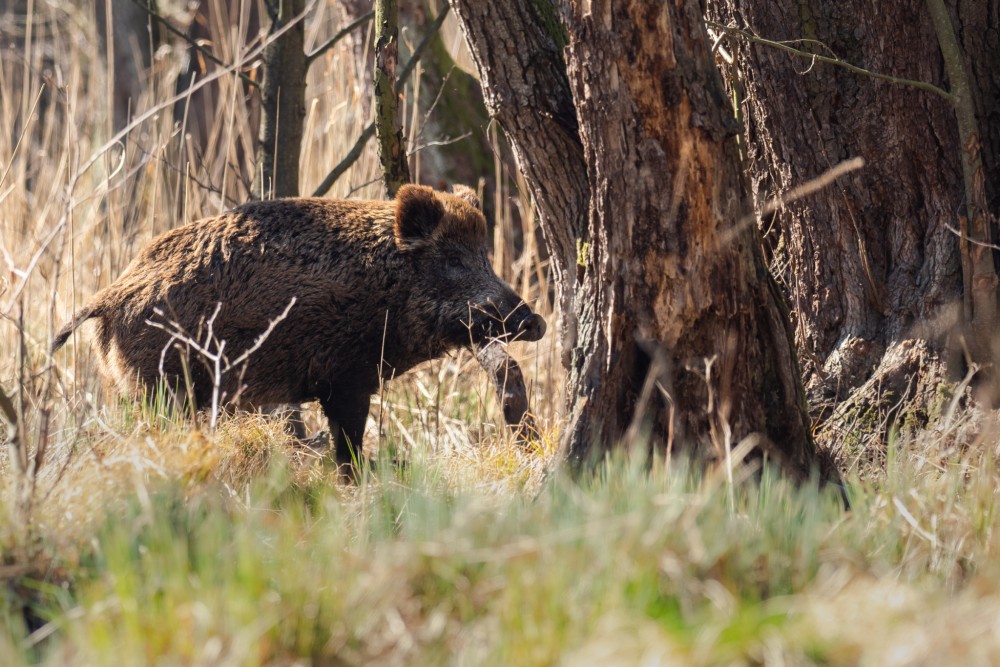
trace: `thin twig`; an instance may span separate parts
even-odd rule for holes
[[[345,198],[348,199],[352,197],[355,193],[364,188],[372,185],[382,181],[380,176],[369,180],[356,186],[353,186],[346,196]]]
[[[216,186],[210,182],[205,182],[200,180],[189,172],[181,169],[162,156],[156,155],[151,155],[150,158],[158,161],[174,172],[186,178],[208,192],[219,195],[225,205],[237,206],[243,202],[225,194],[220,187]],[[228,164],[232,167],[232,163]]]
[[[397,77],[396,88],[398,93],[402,84],[415,68],[424,52],[428,47],[435,36],[439,31],[450,10],[450,5],[445,4],[441,11],[435,19],[428,27],[427,32],[419,44],[418,44],[410,58],[400,71]]]
[[[833,183],[837,178],[864,167],[865,163],[864,158],[859,157],[844,161],[825,171],[817,177],[809,180],[785,193],[777,196],[767,201],[759,212],[759,216],[765,216],[792,202],[796,201],[822,189]]]
[[[431,141],[418,145],[407,152],[407,156],[411,156],[427,148],[452,145],[459,142],[473,135],[471,131],[467,131],[457,137]]]
[[[333,185],[357,160],[360,156],[365,146],[375,133],[375,125],[372,121],[363,131],[348,154],[334,167],[318,186],[313,193],[313,197],[319,197],[325,195]]]
[[[733,35],[740,36],[750,42],[779,49],[797,56],[839,66],[855,73],[897,84],[904,85],[924,90],[935,94],[948,100],[950,104],[955,104],[955,95],[939,87],[927,82],[902,78],[867,70],[849,63],[835,56],[831,57],[805,51],[789,46],[793,43],[811,42],[820,44],[830,52],[830,48],[815,40],[793,40],[785,42],[766,39],[750,32],[731,25],[726,25],[706,19],[706,24],[712,28]]]
[[[4,183],[12,165],[22,141],[24,137],[32,125],[31,121],[34,116],[34,112],[43,93],[45,91],[46,85],[43,83],[40,87],[27,116],[25,117],[23,126],[20,134],[13,148],[10,160],[7,165],[0,179],[0,187]]]
[[[310,53],[305,56],[306,66],[311,65],[316,59],[346,36],[362,25],[370,20],[374,15],[374,10],[371,10],[340,30],[325,42]]]
[[[974,245],[989,249],[991,250],[1000,251],[1000,246],[990,243],[977,240],[972,238],[967,234],[962,234],[964,233],[946,222],[944,225],[946,229],[956,235],[962,240]]]
[[[864,158],[858,157],[839,163],[830,169],[783,194],[778,195],[766,202],[759,211],[744,217],[727,233],[723,240],[724,244],[741,233],[747,227],[754,223],[758,216],[763,217],[791,203],[816,192],[830,185],[839,177],[864,167],[865,163]]]
[[[282,313],[270,321],[268,327],[257,337],[252,345],[231,362],[225,354],[226,339],[221,340],[216,337],[214,330],[215,321],[221,310],[222,304],[218,302],[212,315],[206,322],[205,343],[200,343],[187,333],[179,323],[166,319],[166,324],[148,319],[144,322],[148,325],[167,333],[170,337],[161,350],[159,372],[164,377],[164,363],[167,351],[176,342],[181,342],[201,356],[202,360],[212,374],[212,402],[210,420],[210,428],[215,428],[221,403],[228,397],[222,392],[222,380],[225,375],[248,360],[266,341],[278,325],[287,317],[298,298],[293,296]],[[160,308],[154,308],[154,313],[162,317],[164,313]],[[214,343],[215,351],[210,350]]]
[[[253,345],[231,362],[229,362],[222,372],[226,373],[236,366],[241,364],[247,360],[247,358],[259,349],[275,329],[288,315],[292,307],[296,304],[297,298],[293,296],[288,304],[281,314],[270,321],[268,327],[258,336]]]

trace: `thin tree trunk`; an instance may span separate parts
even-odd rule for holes
[[[995,222],[1000,212],[1000,65],[1000,0],[958,0],[957,7],[951,12],[960,37],[967,70],[970,74],[971,96],[975,106],[983,164],[983,184],[990,214]]]
[[[970,238],[963,254],[964,270],[964,284],[970,285],[964,296],[972,311],[966,318],[974,351],[973,356],[982,363],[989,363],[990,343],[996,323],[997,301],[996,292],[998,281],[990,246],[991,238],[986,200],[980,134],[976,118],[973,91],[963,52],[952,19],[943,0],[926,0],[927,11],[934,27],[948,79],[958,131],[960,161],[962,168],[965,205],[967,222],[964,226]]]
[[[401,185],[411,182],[398,104],[399,100],[396,88],[396,71],[398,59],[398,0],[375,0],[375,65],[373,87],[376,139],[379,159],[381,164],[384,184],[388,197],[393,198]]]
[[[635,0],[571,2],[564,12],[569,34],[564,71],[556,45],[565,35],[545,3],[492,2],[487,9],[469,0],[453,0],[476,58],[491,112],[503,123],[540,209],[545,237],[555,242],[553,256],[560,264],[556,277],[561,293],[573,295],[563,317],[571,322],[569,422],[563,448],[577,462],[614,445],[626,433],[648,433],[654,442],[669,448],[680,446],[710,457],[726,457],[744,437],[773,453],[799,473],[817,463],[808,430],[799,375],[782,300],[766,272],[752,228],[740,223],[751,208],[741,183],[734,122],[726,110],[725,93],[711,59],[698,2],[655,4]],[[564,175],[583,172],[586,180],[570,201],[579,217],[558,217],[550,213],[566,201]],[[573,104],[551,114],[552,97],[566,105],[561,91],[570,90]],[[570,139],[554,146],[552,137]]]
[[[299,166],[305,111],[305,80],[307,68],[304,46],[304,24],[301,17],[305,6],[304,0],[269,0],[266,4],[271,15],[271,35],[293,22],[297,21],[264,49],[264,74],[261,89],[261,116],[259,141],[257,149],[252,194],[257,199],[297,196],[299,192]]]

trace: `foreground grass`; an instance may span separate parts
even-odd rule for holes
[[[926,441],[899,448],[880,482],[850,485],[852,511],[845,511],[837,493],[794,485],[767,470],[729,490],[722,474],[694,474],[679,463],[642,465],[620,456],[581,481],[538,474],[549,449],[526,453],[510,443],[494,442],[476,459],[462,459],[453,452],[415,456],[404,469],[376,461],[359,485],[345,485],[255,419],[235,420],[213,435],[160,431],[156,437],[185,438],[186,449],[120,484],[76,531],[43,534],[29,572],[9,577],[0,598],[0,664],[92,665],[489,664],[501,665],[590,664],[990,664],[1000,660],[996,493],[998,475],[990,448],[933,450]],[[533,468],[515,464],[526,456],[537,459]],[[162,468],[183,458],[184,464],[172,471]]]

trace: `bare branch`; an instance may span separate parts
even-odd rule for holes
[[[343,28],[305,57],[307,66],[311,65],[316,59],[357,28],[371,20],[374,15],[374,10],[371,10]]]
[[[362,132],[355,144],[343,160],[334,167],[313,192],[313,197],[319,197],[325,195],[333,185],[357,160],[360,156],[365,146],[374,134],[375,130],[375,125],[372,121]]]
[[[815,178],[809,180],[793,188],[789,191],[773,198],[766,202],[759,212],[759,216],[765,216],[791,203],[825,188],[834,182],[837,178],[864,167],[865,163],[864,158],[859,157],[844,161],[825,171]]]
[[[206,57],[210,61],[222,67],[228,68],[230,66],[217,57],[188,35],[174,26],[165,18],[139,0],[131,0],[133,4],[145,11],[150,17],[155,19],[170,32],[184,40],[190,46]],[[255,88],[259,87],[259,83],[249,76],[242,72],[237,72],[238,76],[249,85]]]
[[[421,151],[431,147],[444,146],[452,145],[472,136],[472,132],[468,131],[456,137],[430,141],[416,146],[407,152],[408,156],[413,155]]]
[[[838,66],[855,73],[893,83],[912,87],[927,91],[944,98],[951,104],[955,104],[955,95],[939,87],[927,82],[902,78],[867,70],[849,63],[835,56],[826,56],[798,49],[789,45],[799,43],[816,43],[832,53],[826,45],[814,40],[773,41],[761,37],[746,30],[730,25],[726,25],[706,19],[706,25],[724,33],[741,37],[750,42],[779,49],[797,56]]]
[[[396,87],[397,93],[400,89],[405,81],[413,71],[420,59],[443,24],[450,10],[450,5],[446,4],[432,23],[428,26],[426,34],[414,50],[410,58],[397,75]]]
[[[297,297],[293,297],[282,313],[269,322],[268,326],[262,334],[255,340],[254,344],[238,357],[227,365],[222,372],[227,372],[236,366],[246,361],[248,357],[259,349],[278,325],[287,317],[291,309],[297,301]]]
[[[775,211],[791,203],[816,192],[830,185],[838,178],[846,174],[864,167],[865,163],[863,158],[857,157],[837,164],[816,177],[805,182],[785,193],[768,200],[761,208],[759,212],[744,217],[731,229],[723,237],[723,242],[728,243],[738,236],[745,229],[754,223],[758,215],[762,217]]]
[[[226,394],[222,392],[222,378],[235,368],[244,364],[265,342],[281,321],[285,320],[298,298],[293,296],[284,311],[271,321],[265,331],[255,340],[254,344],[230,362],[225,354],[226,340],[221,340],[216,337],[214,330],[215,321],[221,310],[222,304],[218,302],[212,315],[206,321],[205,343],[200,343],[188,333],[175,321],[167,320],[165,324],[154,320],[145,320],[146,324],[167,333],[170,337],[161,350],[159,368],[160,375],[165,376],[164,363],[167,351],[176,342],[182,343],[199,355],[212,374],[212,401],[210,417],[210,427],[215,429],[221,404],[226,398]],[[154,313],[162,317],[164,313],[161,309],[155,308]],[[210,349],[213,344],[215,348],[214,352]],[[236,396],[241,392],[238,388]]]
[[[12,165],[22,141],[27,132],[31,128],[35,110],[42,95],[46,88],[45,82],[39,88],[38,92],[27,115],[24,120],[22,129],[12,151],[10,159],[2,175],[0,175],[0,187],[4,183]]]

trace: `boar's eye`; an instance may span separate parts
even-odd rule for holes
[[[464,264],[461,258],[457,255],[452,254],[446,256],[446,268],[453,270],[461,270],[464,268]]]

